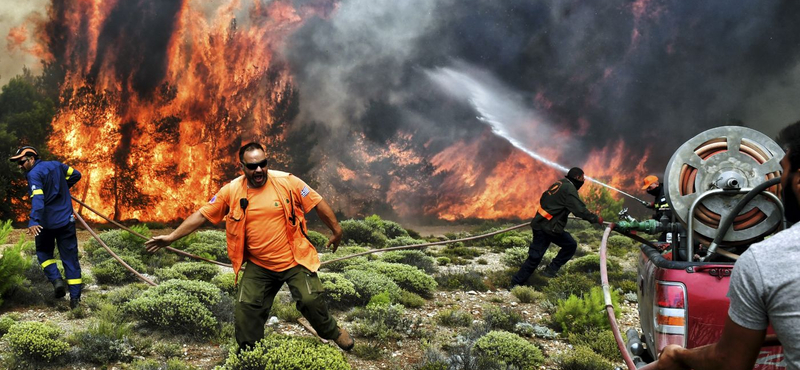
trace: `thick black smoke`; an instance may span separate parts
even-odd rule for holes
[[[286,50],[300,92],[301,122],[325,125],[336,137],[343,138],[352,132],[362,132],[379,146],[400,131],[413,132],[422,152],[434,153],[461,138],[475,137],[486,130],[471,107],[448,97],[424,76],[427,70],[464,63],[486,71],[529,100],[531,109],[538,109],[553,126],[576,132],[578,158],[621,138],[639,155],[652,146],[648,167],[654,172],[662,171],[675,148],[704,129],[739,122],[772,136],[783,126],[800,118],[800,109],[793,103],[800,90],[800,3],[793,1],[756,2],[653,0],[588,2],[584,1],[382,0],[344,0],[330,19],[310,19],[291,39]],[[331,156],[348,157],[339,144],[322,147]],[[491,154],[475,158],[491,162],[509,152],[486,150]],[[499,140],[488,147],[507,145]]]

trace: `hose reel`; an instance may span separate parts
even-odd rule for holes
[[[692,223],[697,239],[706,245],[717,236],[721,219],[729,214],[744,194],[737,194],[742,189],[749,189],[781,175],[780,161],[785,153],[776,143],[764,134],[749,128],[734,126],[725,126],[704,131],[686,142],[675,152],[669,162],[664,175],[667,201],[676,217],[682,224],[687,225],[690,211],[696,200],[701,199],[695,207]],[[760,194],[750,202],[735,218],[732,226],[722,240],[729,245],[749,244],[776,230],[782,219],[778,205],[766,196]],[[774,185],[767,190],[780,196],[780,185]],[[714,194],[702,195],[715,189]]]

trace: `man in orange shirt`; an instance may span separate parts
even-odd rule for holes
[[[321,282],[316,272],[320,265],[316,250],[306,236],[305,214],[313,209],[333,233],[326,246],[337,249],[342,237],[342,230],[332,210],[319,194],[298,178],[285,172],[267,170],[266,153],[260,144],[248,143],[239,150],[239,158],[244,175],[227,184],[204,206],[185,220],[178,228],[168,235],[154,237],[146,242],[147,250],[153,252],[196,230],[207,220],[217,224],[225,218],[228,254],[231,260],[239,287],[235,310],[235,336],[240,348],[251,347],[264,336],[264,329],[274,298],[285,282],[288,286],[298,309],[322,338],[334,340],[340,348],[350,351],[355,342],[345,329],[339,328],[321,295],[323,291]],[[239,272],[244,262],[248,263],[239,282]]]

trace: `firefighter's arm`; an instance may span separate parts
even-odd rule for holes
[[[32,207],[28,227],[29,225],[29,233],[34,231],[33,235],[38,235],[38,232],[41,228],[40,224],[44,214],[45,202],[45,193],[44,193],[42,177],[39,172],[32,172],[29,174],[28,179],[29,189],[32,203]],[[38,226],[37,232],[31,229],[35,226]]]
[[[316,211],[320,218],[332,232],[332,235],[326,245],[325,248],[332,247],[333,253],[337,250],[343,234],[342,230],[331,207],[322,199],[315,207]]]
[[[200,211],[196,211],[181,223],[179,227],[169,234],[167,235],[156,236],[145,242],[146,250],[151,253],[155,252],[164,247],[168,246],[173,242],[191,233],[201,226],[207,219]]]
[[[572,192],[567,195],[567,200],[566,204],[569,211],[576,216],[592,223],[599,223],[601,222],[599,217],[591,212],[587,209],[585,204],[579,199],[577,192]]]
[[[70,188],[75,184],[81,179],[81,173],[77,170],[72,167],[65,164],[61,164],[62,168],[65,174],[65,178],[69,188]]]
[[[756,330],[748,329],[737,324],[728,316],[719,342],[701,347],[686,349],[676,345],[668,345],[662,352],[654,368],[661,370],[676,369],[693,369],[697,370],[714,369],[749,370],[753,368],[765,338],[766,330]]]

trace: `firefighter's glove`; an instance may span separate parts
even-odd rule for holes
[[[598,224],[602,226],[604,225],[603,220],[604,219],[600,216],[598,216]]]
[[[642,201],[641,203],[647,208],[655,208],[655,206],[654,202],[650,202]]]

